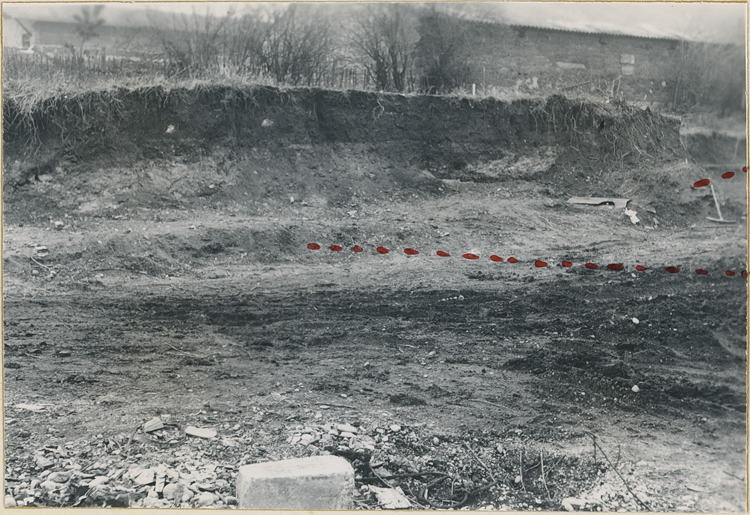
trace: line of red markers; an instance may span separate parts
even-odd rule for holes
[[[693,185],[694,188],[698,188],[708,186],[711,184],[710,180],[706,178],[696,181]],[[735,172],[727,171],[721,175],[721,179],[730,179],[736,176]],[[742,171],[747,174],[747,166],[743,166]]]
[[[506,261],[501,257],[493,254],[488,258],[494,262],[505,262],[513,264],[520,262],[516,257],[508,257]],[[610,263],[603,268],[613,271],[623,271],[625,266],[618,263]],[[534,262],[534,268],[544,268],[549,267],[549,263],[545,261],[536,259]],[[418,250],[411,248],[402,249],[405,255],[414,256],[421,254]],[[472,253],[465,253],[460,256],[468,260],[480,260],[479,255]],[[586,269],[594,270],[600,269],[599,265],[592,262],[588,262],[583,265]],[[680,268],[673,266],[666,266],[665,271],[672,274],[680,273]],[[392,251],[382,246],[378,246],[375,251],[380,254],[388,254]],[[321,245],[314,243],[308,243],[307,248],[314,251],[321,250]],[[332,245],[328,247],[330,251],[337,252],[342,252],[344,248],[338,245]],[[440,257],[452,257],[449,253],[438,249],[435,254]],[[574,266],[572,262],[564,260],[559,264],[565,268],[570,268]],[[700,268],[695,270],[696,275],[709,275],[709,271]],[[649,268],[639,264],[635,266],[635,270],[641,272],[649,270]],[[356,245],[350,249],[356,253],[360,253],[364,251],[363,247]],[[727,270],[723,273],[729,277],[733,277],[737,275],[736,271]],[[742,269],[739,274],[743,278],[748,278],[747,270]]]

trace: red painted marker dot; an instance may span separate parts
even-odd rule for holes
[[[594,269],[598,269],[598,265],[595,264],[591,262],[589,262],[584,264],[584,266],[589,269],[596,270]]]
[[[702,269],[696,269],[696,274],[701,275],[707,275],[710,273],[706,270]]]
[[[418,251],[412,248],[406,248],[405,250],[404,248],[404,253],[408,255],[418,255],[419,253]]]
[[[436,254],[441,257],[450,257],[450,254],[446,252],[439,250],[441,251],[437,251]]]
[[[721,175],[721,178],[724,179],[730,179],[734,177],[735,175],[735,173],[731,171],[728,171]]]
[[[479,256],[475,254],[471,253],[467,253],[462,255],[462,258],[470,260],[478,260],[479,258]]]
[[[503,262],[503,258],[500,257],[496,255],[491,255],[490,258],[491,261],[496,262]]]
[[[620,271],[624,270],[624,266],[620,264],[614,263],[607,265],[607,269],[615,271]]]
[[[319,244],[315,243],[309,243],[307,246],[308,249],[313,250],[318,250],[322,247]]]
[[[647,269],[647,267],[640,265],[638,265],[634,268],[638,271],[646,271]]]
[[[572,267],[573,265],[574,264],[568,261],[562,261],[561,265],[564,267]]]
[[[548,263],[540,260],[536,260],[534,264],[536,266],[534,267],[541,268],[545,267],[549,264]]]
[[[693,185],[693,187],[698,188],[707,186],[710,184],[710,180],[708,179],[702,179],[698,181],[696,181]]]
[[[727,276],[732,277],[736,275],[737,274],[733,271],[729,270],[728,269],[725,273]]]
[[[518,263],[518,260],[514,257],[509,257],[507,261],[510,263]]]
[[[339,252],[343,250],[343,249],[341,246],[337,245],[332,245],[329,247],[331,251]]]
[[[665,270],[669,273],[673,273],[671,274],[678,273],[680,272],[679,268],[672,266],[670,266],[665,268]]]
[[[389,252],[389,250],[387,248],[380,246],[378,247],[377,247],[376,251],[381,254],[388,254]]]
[[[748,277],[748,273],[747,270],[742,270],[741,272],[741,276],[742,278],[746,278]]]
[[[747,166],[743,166],[742,171],[744,172],[742,173],[747,173]]]
[[[357,245],[352,248],[353,251],[358,253],[363,252],[364,249],[360,246]]]

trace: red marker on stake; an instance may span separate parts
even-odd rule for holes
[[[700,180],[695,182],[693,185],[694,188],[698,188],[707,186],[710,184],[710,180],[708,179],[702,179]]]

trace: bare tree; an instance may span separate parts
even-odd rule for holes
[[[370,6],[362,13],[351,32],[351,40],[355,50],[363,65],[379,90],[388,90],[403,91],[405,87],[405,79],[410,60],[412,43],[409,36],[410,32],[406,7],[400,4],[393,3]]]
[[[160,43],[171,74],[184,74],[190,76],[199,75],[207,70],[214,68],[220,61],[226,28],[233,15],[231,11],[224,16],[217,16],[210,13],[207,8],[205,14],[198,14],[194,9],[191,14],[155,13],[152,24],[152,35]]]
[[[94,38],[99,37],[99,29],[104,25],[105,21],[100,15],[105,6],[99,4],[92,6],[82,6],[80,14],[76,14],[72,17],[77,22],[74,30],[80,40],[79,55],[83,55],[84,46],[86,42]]]
[[[266,23],[256,14],[246,14],[240,17],[231,19],[227,25],[222,51],[224,56],[225,63],[234,67],[240,73],[257,73],[261,65],[261,59],[263,48]]]
[[[280,83],[311,85],[320,82],[321,78],[327,71],[329,61],[334,51],[334,42],[328,20],[308,6],[290,4],[285,10],[272,12],[265,32],[261,60],[263,70]]]
[[[468,64],[469,51],[467,39],[461,20],[455,16],[444,14],[434,5],[419,17],[417,28],[419,39],[416,46],[417,52],[422,64],[425,90],[437,92],[446,92],[462,85],[466,80],[470,72]]]
[[[677,110],[701,107],[716,110],[722,115],[734,110],[741,110],[745,88],[744,47],[735,45],[680,41],[675,50],[677,56],[674,60],[672,84],[673,92],[672,108]]]

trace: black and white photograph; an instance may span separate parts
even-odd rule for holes
[[[122,508],[284,510],[462,510],[474,511],[747,513],[747,277],[748,247],[747,2],[359,2],[294,2],[2,2],[2,129],[3,443],[5,508]]]

